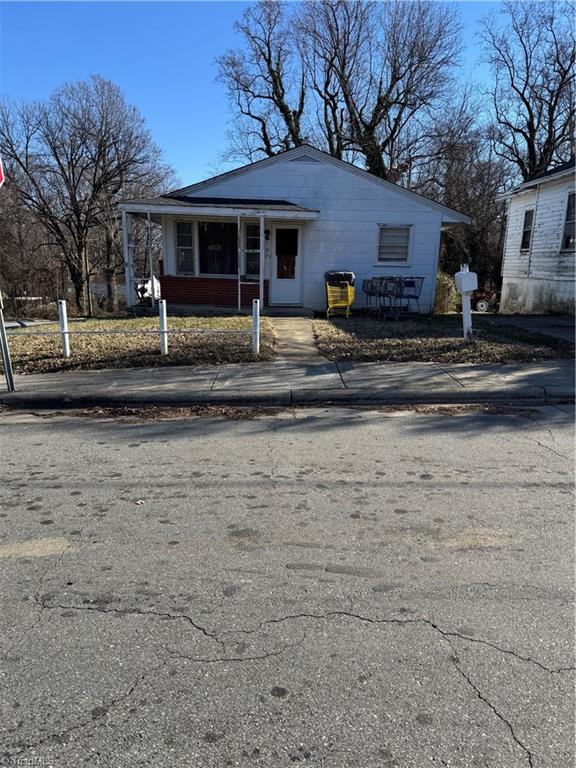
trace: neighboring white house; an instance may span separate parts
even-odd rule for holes
[[[575,161],[571,161],[550,170],[533,180],[520,185],[505,196],[508,201],[508,213],[502,272],[503,281],[500,311],[504,313],[545,313],[550,312],[575,313]]]
[[[123,220],[128,303],[136,303],[134,284],[142,275],[134,275],[130,241],[130,216],[140,216],[163,226],[163,250],[161,282],[162,297],[173,305],[245,306],[258,296],[264,306],[300,306],[320,310],[325,307],[324,272],[333,269],[352,270],[357,277],[357,306],[363,306],[362,280],[376,276],[420,276],[425,278],[420,303],[421,312],[429,312],[433,307],[441,232],[443,227],[469,223],[468,217],[308,146],[302,146],[156,198],[120,202]]]

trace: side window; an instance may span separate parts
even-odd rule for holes
[[[521,245],[521,250],[529,250],[531,243],[532,234],[534,217],[534,209],[526,209],[524,215],[524,216]]]
[[[568,199],[561,248],[563,250],[568,250],[573,251],[575,248],[575,223],[576,193],[570,193]]]
[[[377,264],[396,263],[407,263],[409,259],[410,233],[410,227],[397,227],[384,225],[380,225],[379,230],[379,235],[377,259]]]
[[[177,273],[190,274],[194,274],[194,240],[193,223],[189,222],[176,222],[176,269]]]

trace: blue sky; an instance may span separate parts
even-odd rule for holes
[[[226,49],[241,44],[232,27],[248,3],[238,2],[0,2],[0,90],[2,94],[21,99],[42,99],[61,83],[99,74],[117,83],[123,90],[128,100],[137,106],[145,117],[152,134],[184,184],[193,183],[228,167],[219,160],[226,143],[225,134],[231,117],[223,87],[216,80],[215,58]],[[480,18],[498,7],[498,2],[458,2],[465,29],[462,74],[464,79],[481,80],[487,73],[479,64],[480,50],[475,36]]]

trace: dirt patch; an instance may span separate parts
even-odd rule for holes
[[[533,409],[525,407],[504,406],[484,404],[459,404],[417,405],[408,404],[404,405],[389,405],[379,407],[375,410],[386,413],[397,412],[404,412],[428,415],[459,416],[473,414],[502,415],[529,416],[537,412],[537,409]]]
[[[140,406],[129,407],[96,407],[81,409],[72,409],[64,411],[34,412],[35,416],[45,419],[60,417],[75,417],[95,419],[112,419],[130,423],[137,423],[155,421],[220,418],[231,420],[250,420],[278,415],[283,409],[277,408],[240,407],[220,405],[198,405],[183,407]]]
[[[62,554],[71,546],[69,540],[62,538],[42,538],[6,544],[0,546],[0,559],[12,558],[35,557],[42,557]]]

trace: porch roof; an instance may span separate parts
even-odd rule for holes
[[[188,214],[215,216],[262,216],[286,219],[308,220],[317,218],[319,212],[288,201],[280,200],[240,198],[210,197],[189,197],[172,195],[141,199],[125,200],[118,203],[118,208],[129,213],[173,214],[177,215]]]

